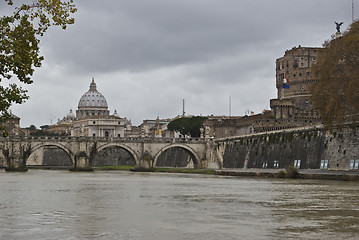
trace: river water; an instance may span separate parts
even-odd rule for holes
[[[359,239],[359,183],[334,181],[266,179],[177,174],[138,173],[115,171],[109,172],[77,173],[65,171],[31,170],[25,173],[8,173],[0,170],[0,239],[75,239],[138,239],[161,240],[194,239],[198,240],[255,239]]]

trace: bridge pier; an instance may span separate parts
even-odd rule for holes
[[[77,166],[75,167],[82,168],[87,168],[92,167],[89,163],[88,159],[85,157],[79,157],[79,159],[77,161]]]
[[[15,136],[13,141],[9,142],[2,142],[0,146],[2,158],[3,166],[7,168],[8,169],[17,168],[21,168],[26,169],[26,161],[30,155],[31,153],[31,144],[27,142],[23,142],[21,138],[17,136]]]

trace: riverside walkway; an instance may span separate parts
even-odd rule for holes
[[[337,180],[354,180],[359,181],[359,170],[343,171],[345,170],[331,170],[309,169],[298,169],[299,174],[298,178],[309,179],[314,179]],[[239,176],[263,176],[274,177],[281,171],[285,171],[285,169],[270,169],[254,168],[249,169],[225,169],[217,170],[215,171],[222,174],[220,175]]]

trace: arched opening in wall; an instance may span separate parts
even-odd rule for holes
[[[198,164],[196,159],[191,152],[186,149],[179,147],[173,147],[166,150],[160,154],[158,158],[156,163],[156,167],[169,167],[188,168],[197,168]]]
[[[129,152],[125,149],[121,147],[115,146],[110,146],[112,147],[107,147],[99,151],[95,156],[93,161],[93,165],[94,167],[107,166],[135,166],[136,164],[135,159],[130,152]]]
[[[29,157],[26,163],[26,165],[30,167],[33,166],[38,166],[57,167],[69,167],[73,165],[72,161],[69,155],[62,149],[56,146],[44,146],[34,151]]]

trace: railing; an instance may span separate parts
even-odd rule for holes
[[[319,131],[324,129],[325,128],[321,125],[319,126],[307,126],[301,127],[291,128],[276,130],[262,132],[249,134],[238,136],[234,136],[222,138],[219,138],[215,140],[216,143],[221,142],[232,141],[250,137],[265,136],[280,133],[294,133],[306,131],[310,131],[317,130]]]
[[[188,144],[193,143],[193,144],[203,143],[214,141],[211,137],[210,139],[200,138],[165,138],[133,137],[80,137],[58,136],[32,136],[28,137],[22,136],[10,136],[12,137],[0,138],[1,142],[14,140],[17,141],[49,141],[64,142],[62,141],[71,142],[75,141],[78,142],[117,142],[152,143],[186,143]]]

